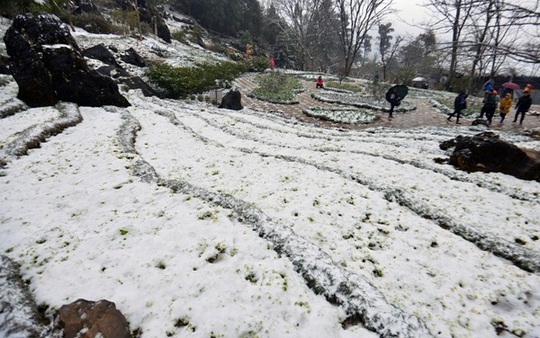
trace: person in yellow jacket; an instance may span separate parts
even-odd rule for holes
[[[502,124],[506,116],[510,111],[512,104],[512,97],[511,93],[507,93],[505,97],[500,100],[499,104],[500,118],[501,116],[500,124]]]

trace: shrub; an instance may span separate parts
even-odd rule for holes
[[[281,72],[274,71],[263,75],[260,75],[256,77],[259,87],[253,90],[252,95],[259,99],[272,102],[291,103],[297,102],[295,99],[295,93],[300,90],[302,90],[302,84],[298,79]]]
[[[231,62],[225,62],[217,64],[203,63],[190,67],[175,67],[165,64],[159,64],[152,67],[146,74],[151,82],[163,90],[166,97],[178,99],[187,97],[191,94],[198,94],[217,87],[219,82],[225,82],[232,81],[246,70],[244,65]]]
[[[262,56],[256,56],[251,58],[251,60],[247,61],[248,63],[249,71],[256,72],[261,72],[265,71],[268,67],[268,60],[266,57]]]

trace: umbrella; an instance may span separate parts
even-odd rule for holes
[[[520,86],[518,84],[511,82],[507,82],[502,84],[502,87],[514,90],[516,90],[520,89]]]
[[[400,97],[403,100],[408,93],[408,87],[405,85],[395,85],[388,90],[385,97],[387,101],[390,101],[390,97],[394,89],[396,89],[397,93]]]

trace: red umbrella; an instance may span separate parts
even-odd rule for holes
[[[516,90],[520,89],[520,86],[518,84],[511,82],[507,82],[502,84],[502,87],[514,90]]]

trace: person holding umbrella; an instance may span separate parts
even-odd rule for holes
[[[502,98],[506,97],[506,94],[509,93],[513,96],[513,92],[520,89],[520,87],[518,84],[511,82],[507,82],[502,84],[501,97]]]
[[[402,100],[404,99],[408,92],[408,87],[404,85],[395,85],[388,90],[385,96],[386,100],[390,103],[389,118],[390,119],[392,119],[394,110],[395,107],[400,105]]]
[[[389,101],[391,106],[389,112],[389,119],[392,119],[393,117],[394,106],[399,106],[401,101],[401,97],[399,95],[397,91],[398,90],[394,88],[391,93]]]

